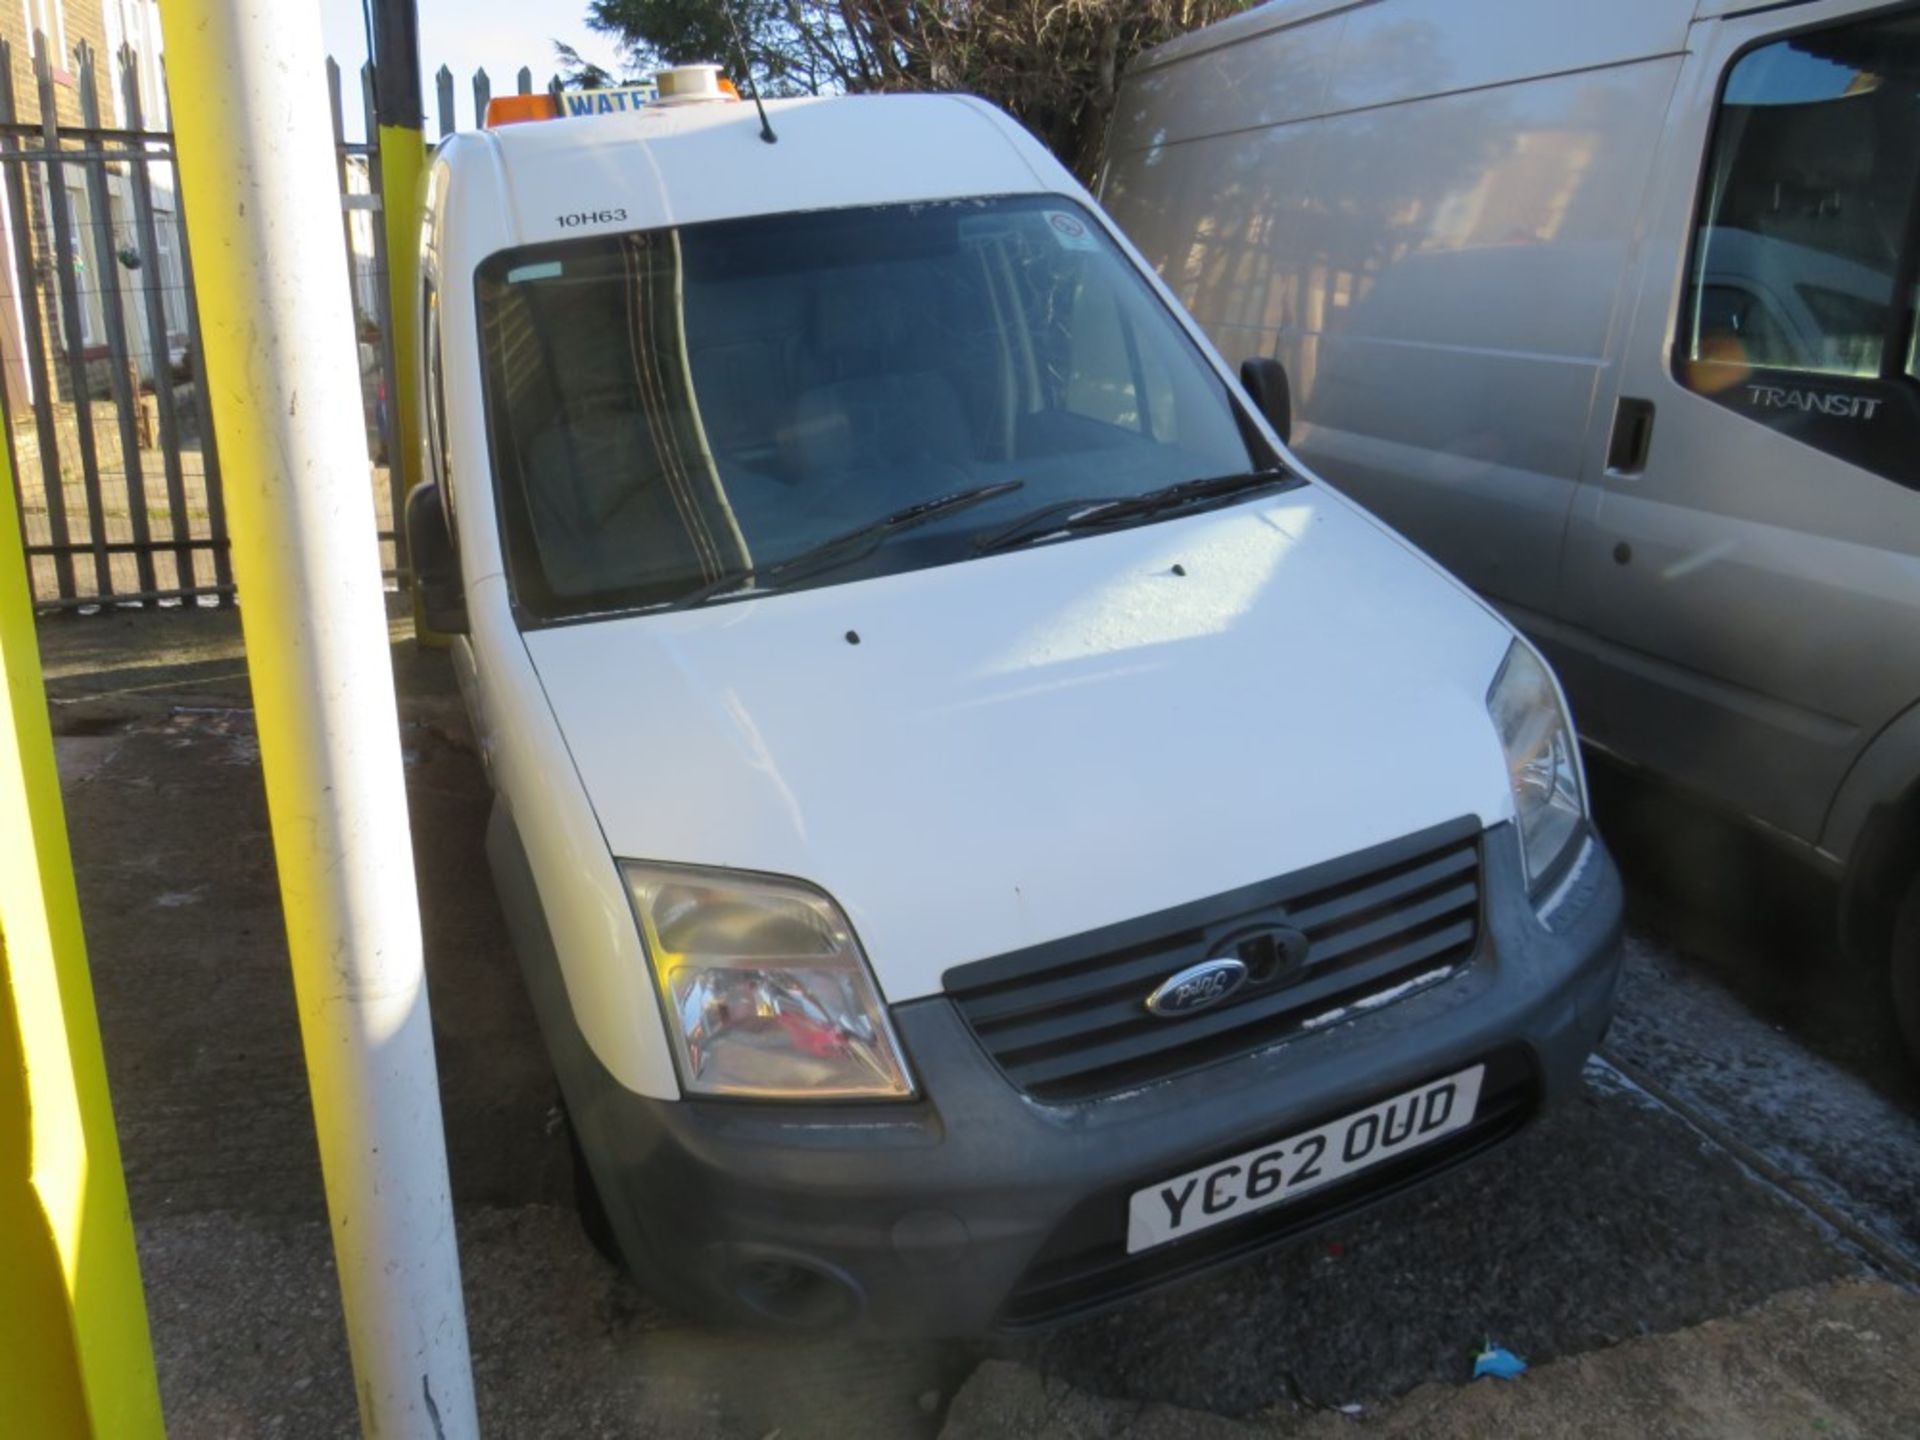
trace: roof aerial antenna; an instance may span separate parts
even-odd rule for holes
[[[778,138],[771,126],[765,109],[751,73],[752,63],[736,18],[732,0],[725,0],[721,7],[726,15],[739,52],[742,68],[742,81],[757,110],[761,125],[759,139],[768,144],[777,143]]]

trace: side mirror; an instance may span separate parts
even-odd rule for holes
[[[405,509],[406,530],[421,619],[429,630],[444,635],[467,633],[469,628],[458,561],[440,486],[431,482],[419,485],[408,494]]]
[[[1250,357],[1243,362],[1240,371],[1241,382],[1252,402],[1284,444],[1292,444],[1292,414],[1290,384],[1284,368],[1278,360],[1268,357]]]

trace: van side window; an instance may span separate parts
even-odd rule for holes
[[[1750,49],[1734,62],[1724,80],[1704,177],[1674,371],[1681,384],[1819,447],[1896,478],[1919,484],[1912,462],[1890,459],[1885,429],[1905,428],[1899,414],[1914,409],[1914,276],[1917,178],[1920,174],[1920,15],[1908,12],[1804,32]]]
[[[1722,344],[1727,337],[1738,337],[1750,365],[1771,365],[1787,363],[1791,352],[1786,326],[1764,293],[1734,282],[1706,283],[1699,288],[1696,312],[1697,331],[1704,337],[1717,337]]]

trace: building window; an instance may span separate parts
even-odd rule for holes
[[[46,36],[51,62],[55,68],[64,69],[69,60],[63,0],[27,0],[27,16],[30,29]]]
[[[172,211],[156,210],[154,214],[155,242],[158,262],[157,279],[161,289],[163,310],[169,335],[184,339],[187,329],[185,278],[178,251],[178,219]]]
[[[127,121],[124,92],[120,80],[120,54],[123,46],[129,43],[122,0],[104,0],[103,13],[105,52],[97,61],[96,85],[108,92],[115,127],[125,128]]]
[[[101,58],[100,86],[110,91],[116,126],[125,127],[129,119],[121,77],[120,56],[123,46],[132,48],[143,121],[148,129],[165,129],[164,98],[159,81],[161,58],[160,34],[155,0],[103,0],[103,18],[107,54]]]
[[[82,345],[89,347],[102,343],[103,322],[101,285],[113,280],[96,261],[96,255],[104,255],[110,260],[110,246],[94,244],[94,224],[85,183],[69,179],[66,183],[71,252],[76,290],[79,302]]]

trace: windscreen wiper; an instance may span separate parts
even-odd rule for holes
[[[670,609],[694,608],[715,598],[749,586],[764,588],[809,572],[851,562],[866,555],[895,534],[1023,488],[1025,481],[1010,479],[913,503],[767,566],[751,566],[724,574],[672,601]]]
[[[1278,467],[1182,481],[1137,495],[1117,497],[1085,497],[1049,504],[976,541],[975,551],[983,554],[1012,548],[1058,534],[1117,526],[1181,509],[1298,483],[1299,476]]]

